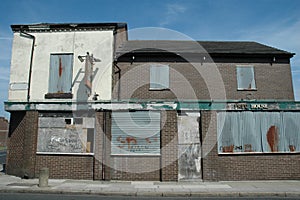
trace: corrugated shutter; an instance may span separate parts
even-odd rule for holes
[[[252,66],[248,66],[246,67],[237,67],[237,75],[238,89],[241,90],[247,90],[256,89],[256,87],[254,75],[254,68]]]
[[[292,112],[250,112],[246,111],[244,112],[219,112],[217,116],[218,120],[217,128],[218,130],[218,149],[219,153],[253,152],[300,152],[300,133],[299,135],[300,127],[300,113]]]
[[[169,88],[169,66],[165,65],[151,65],[150,68],[150,89],[165,89]]]
[[[71,91],[72,79],[73,58],[73,54],[51,54],[50,57],[50,63],[49,84],[49,93],[68,93]]]
[[[154,155],[160,155],[160,112],[154,112],[140,111],[138,112],[112,112],[112,123],[111,154],[120,155],[131,155],[140,154],[145,155],[149,154]]]

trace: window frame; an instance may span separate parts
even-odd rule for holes
[[[236,73],[237,89],[239,91],[257,91],[257,87],[255,75],[255,67],[252,65],[237,65],[236,68]],[[243,80],[241,80],[241,78],[240,73],[242,73],[238,71],[241,69],[251,69],[251,75],[253,78],[250,84],[251,84],[251,88],[247,87],[241,87]],[[253,86],[254,84],[254,88]]]

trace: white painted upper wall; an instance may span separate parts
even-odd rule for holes
[[[91,100],[94,93],[98,93],[98,100],[111,100],[112,69],[114,37],[112,30],[100,31],[51,32],[31,33],[30,34],[36,37],[33,59],[31,84],[30,91],[30,101],[70,101],[70,99],[66,100],[60,99],[45,99],[45,96],[48,92],[50,61],[50,54],[59,53],[73,53],[73,88],[72,86],[73,101],[77,101],[79,84],[83,84],[84,73],[80,73],[80,69],[84,72],[85,63],[79,61],[78,56],[85,56],[87,51],[102,62],[95,62],[93,69],[94,70],[98,69],[93,80],[92,94],[87,100]],[[16,83],[22,86],[27,86],[28,82],[32,42],[32,39],[20,35],[20,33],[14,33],[13,47],[11,63],[10,85]],[[15,90],[10,87],[8,101],[27,101],[27,89]]]

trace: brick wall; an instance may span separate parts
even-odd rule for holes
[[[7,145],[8,130],[8,126],[9,126],[8,122],[4,117],[0,117],[0,147],[6,147]]]
[[[95,145],[94,166],[94,180],[109,180],[111,179],[110,174],[111,169],[110,168],[110,150],[111,128],[111,113],[109,112],[96,112],[96,126]]]
[[[216,111],[201,111],[201,119],[203,143],[203,151],[204,155],[203,162],[203,180],[206,181],[241,180],[272,180],[293,179],[300,180],[300,154],[266,154],[260,155],[256,154],[240,155],[218,155],[217,148],[217,128]]]
[[[8,140],[7,159],[6,164],[6,168],[7,174],[19,176],[23,176],[24,175],[22,171],[23,165],[23,151],[24,146],[23,144],[25,132],[26,123],[25,116],[26,112],[12,112],[10,118],[10,123]]]
[[[142,99],[210,99],[213,97],[216,99],[277,99],[294,100],[290,65],[284,63],[280,64],[260,63],[216,63],[217,69],[213,63],[205,63],[202,65],[199,63],[193,65],[183,62],[176,63],[164,62],[158,62],[162,64],[168,64],[170,67],[170,90],[160,91],[149,91],[150,73],[149,63],[144,62],[130,64],[125,62],[121,62],[117,64],[121,69],[121,84],[120,95],[121,99],[129,99],[131,98]],[[236,65],[249,65],[254,66],[254,69],[257,91],[237,91]],[[118,95],[117,75],[115,75],[114,83],[113,98],[116,99]],[[223,82],[227,96],[221,94],[225,92],[222,88]],[[222,79],[217,75],[220,73]]]
[[[62,179],[66,178],[71,179],[84,179],[88,180],[89,179],[93,179],[93,156],[89,156],[69,155],[37,155],[36,158],[36,169],[35,173],[37,178],[39,175],[39,170],[44,167],[50,168],[49,169],[49,177],[51,178],[58,179]]]
[[[144,156],[146,157],[134,156],[113,156],[111,159],[112,164],[113,162],[113,167],[111,173],[111,178],[114,180],[138,181],[159,181],[160,179],[160,157]]]
[[[164,181],[177,181],[178,179],[178,140],[177,119],[177,112],[175,111],[162,111],[161,114],[161,169],[161,180]]]
[[[7,173],[13,175],[24,177],[33,178],[35,175],[35,159],[37,142],[38,120],[38,112],[34,111],[28,111],[26,112],[12,112],[11,116],[8,141],[7,162]]]

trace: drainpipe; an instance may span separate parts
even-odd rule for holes
[[[27,100],[27,101],[29,104],[30,96],[31,81],[32,71],[33,56],[34,52],[35,40],[35,36],[27,33],[25,32],[21,29],[20,31],[20,35],[24,37],[26,37],[33,40],[32,45],[31,51],[30,64],[29,69],[28,84]]]
[[[106,180],[105,178],[106,172],[105,172],[106,156],[106,115],[107,117],[106,112],[106,110],[104,110],[103,113],[103,125],[102,129],[103,133],[102,143],[103,141],[102,150],[102,162],[101,160],[102,164],[102,180]]]
[[[121,82],[120,78],[121,80],[121,70],[117,64],[117,62],[114,62],[114,66],[117,67],[118,71],[115,72],[116,75],[118,72],[118,89],[117,100],[120,101],[120,96],[121,84],[120,80]]]

